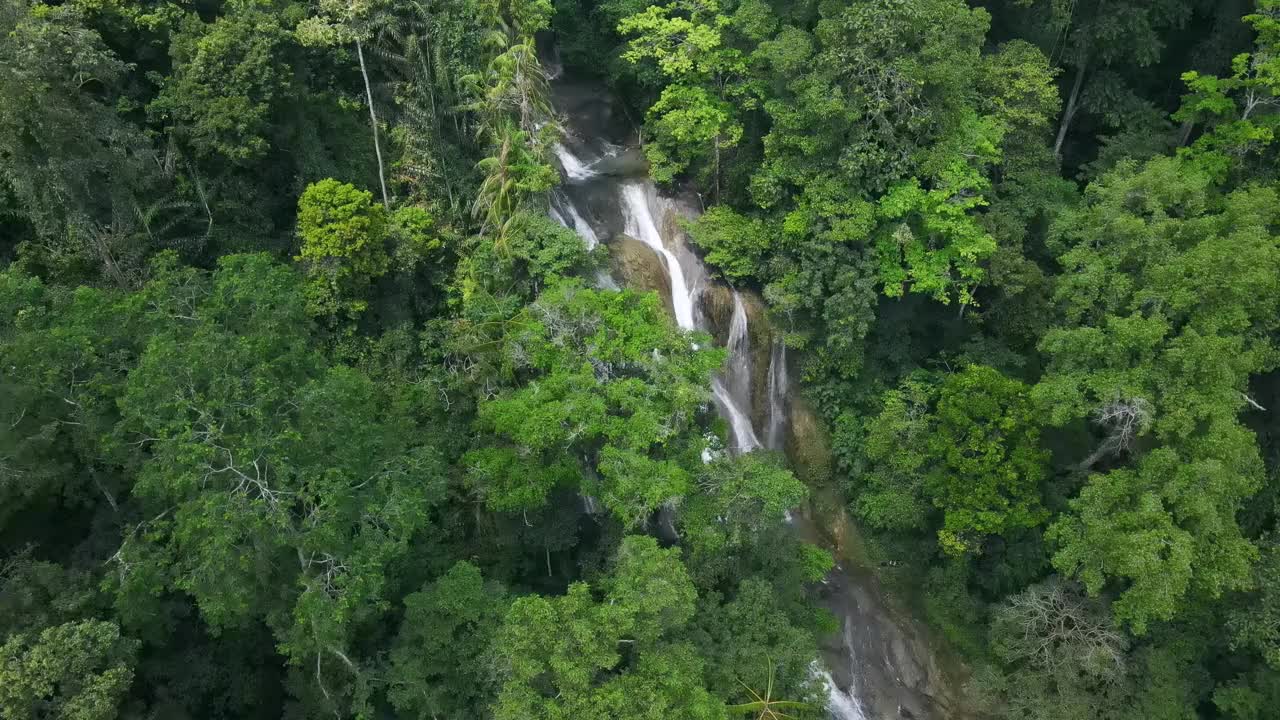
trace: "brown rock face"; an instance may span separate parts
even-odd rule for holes
[[[610,252],[610,263],[612,272],[616,280],[624,287],[636,290],[657,292],[662,299],[669,313],[674,316],[670,280],[666,272],[665,261],[654,250],[637,239],[624,235],[617,235],[608,245]]]
[[[830,442],[826,429],[809,404],[801,397],[792,397],[790,404],[791,412],[785,450],[788,458],[797,476],[812,488],[827,485],[831,476],[831,457]]]
[[[710,332],[718,345],[723,346],[727,343],[733,311],[732,291],[727,286],[714,282],[703,289],[700,299],[700,306],[707,320]]]
[[[752,290],[742,290],[740,294],[748,320],[748,330],[751,352],[751,406],[753,423],[763,437],[767,423],[769,408],[769,379],[772,344],[776,334],[767,315],[767,308],[762,298]]]

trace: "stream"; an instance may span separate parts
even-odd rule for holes
[[[726,363],[711,383],[714,402],[731,429],[730,453],[743,453],[763,448],[787,452],[794,444],[793,414],[798,413],[788,371],[786,347],[768,324],[762,300],[716,281],[691,247],[678,221],[698,215],[699,198],[663,196],[650,180],[630,123],[616,112],[617,105],[601,86],[569,80],[555,72],[552,98],[565,126],[565,137],[555,148],[564,181],[552,196],[550,216],[582,237],[590,249],[602,243],[609,249],[612,273],[601,271],[596,285],[609,288],[626,287],[659,291],[679,328],[706,331],[729,351]],[[806,508],[786,517],[802,536],[835,550],[839,563],[815,592],[815,599],[839,618],[841,633],[822,642],[822,660],[813,667],[814,677],[826,687],[828,714],[836,720],[875,720],[892,718],[941,719],[953,716],[946,709],[951,694],[919,622],[892,608],[873,575],[841,557],[839,542]]]

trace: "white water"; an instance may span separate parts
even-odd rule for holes
[[[726,372],[729,389],[745,414],[751,416],[751,387],[752,381],[751,364],[751,351],[747,313],[740,294],[735,290],[733,294],[734,305],[727,340],[728,357]]]
[[[825,685],[828,697],[827,708],[831,718],[835,720],[867,720],[867,717],[860,703],[852,693],[846,693],[839,688],[829,672],[816,662],[810,669],[814,676]]]
[[[766,433],[766,444],[770,449],[781,450],[784,446],[787,418],[787,393],[789,380],[787,370],[786,346],[781,340],[775,340],[771,352],[768,382],[768,411]]]
[[[671,294],[677,325],[683,330],[695,330],[694,310],[694,299],[687,284],[683,269],[677,257],[665,245],[653,218],[649,204],[645,186],[637,182],[627,182],[620,185],[620,195],[625,216],[625,232],[649,246],[665,258],[671,285]]]
[[[549,212],[550,217],[561,225],[574,231],[582,238],[588,251],[593,250],[600,244],[599,237],[592,226],[584,217],[573,198],[563,192],[555,192]],[[575,177],[580,181],[599,175],[563,144],[557,143],[554,147],[566,176],[571,179]],[[618,286],[606,270],[602,268],[596,272],[596,286],[603,289],[618,290]]]
[[[751,423],[751,353],[748,318],[740,293],[733,291],[734,306],[727,339],[728,356],[724,373],[724,384],[717,379],[712,389],[728,416],[739,452],[747,452],[762,447]]]
[[[584,240],[588,250],[594,250],[599,244],[599,238],[591,226],[582,216],[577,207],[574,203],[570,202],[566,206],[571,224],[563,223],[577,232]]]
[[[735,439],[734,449],[743,453],[761,448],[750,419],[742,411],[719,378],[712,378],[712,391],[720,406],[727,416]]]
[[[591,168],[590,163],[585,163],[571,151],[561,143],[555,143],[553,150],[560,162],[568,181],[573,182],[581,182],[599,175],[596,171]]]

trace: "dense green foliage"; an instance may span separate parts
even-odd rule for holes
[[[0,0],[0,718],[265,718],[724,719],[776,710],[820,718],[823,689],[811,670],[832,619],[809,598],[834,561],[782,521],[814,491],[838,495],[866,534],[870,568],[972,668],[962,701],[976,716],[1026,719],[1263,720],[1280,704],[1280,142],[1280,0],[315,0],[71,0]],[[596,76],[626,104],[654,180],[708,206],[687,233],[715,275],[761,294],[830,440],[829,471],[794,475],[781,453],[729,454],[709,383],[726,358],[707,335],[678,330],[657,294],[589,288],[602,256],[547,216],[560,131],[543,62],[553,46],[570,76]]]
[[[709,382],[725,357],[706,338],[677,330],[654,294],[589,290],[577,276],[598,264],[578,236],[546,217],[547,192],[558,180],[547,149],[559,136],[534,36],[552,21],[548,1],[356,2],[66,3],[5,0],[0,7],[0,528],[0,715],[6,718],[603,717],[724,717],[768,681],[802,710],[822,691],[808,671],[827,622],[803,594],[830,566],[830,557],[784,528],[782,514],[804,502],[808,491],[775,456],[728,457]]]
[[[1260,718],[1273,713],[1280,672],[1275,656],[1273,547],[1280,510],[1275,422],[1280,227],[1276,144],[1280,2],[1060,2],[1056,0],[779,2],[741,0],[712,3],[601,3],[585,22],[615,33],[612,47],[572,47],[614,59],[595,64],[644,111],[655,180],[696,185],[716,203],[690,227],[690,236],[724,279],[760,288],[793,347],[803,352],[806,389],[832,426],[836,478],[870,538],[883,578],[920,602],[916,606],[978,668],[970,689],[992,715],[1014,718]]]

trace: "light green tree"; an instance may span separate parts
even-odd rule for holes
[[[387,272],[390,266],[387,237],[388,214],[374,202],[372,194],[331,178],[309,185],[298,201],[298,233],[301,239],[301,248],[297,259],[303,263],[308,278],[307,295],[309,311],[316,316],[334,318],[342,314],[358,315],[367,305],[365,294],[370,283]]]
[[[1280,3],[1275,0],[1259,0],[1256,12],[1245,16],[1244,21],[1256,31],[1255,51],[1237,55],[1231,62],[1231,74],[1224,77],[1192,71],[1182,74],[1189,91],[1174,118],[1185,123],[1204,124],[1206,131],[1190,149],[1190,156],[1216,176],[1224,179],[1244,157],[1271,146],[1280,123]]]
[[[0,649],[0,711],[7,717],[41,720],[113,720],[118,717],[118,705],[132,682],[134,661],[138,642],[121,636],[119,627],[112,623],[100,621],[83,621],[63,624],[43,630],[37,638],[19,634],[9,637]]]
[[[494,510],[516,511],[541,505],[553,488],[574,487],[601,500],[624,523],[637,526],[664,503],[675,501],[692,491],[692,469],[700,466],[701,436],[692,432],[699,410],[709,400],[708,377],[721,361],[722,354],[680,332],[667,318],[656,295],[587,290],[566,280],[545,291],[540,298],[509,321],[498,352],[506,372],[515,373],[522,381],[515,387],[479,404],[477,428],[492,435],[491,441],[467,454],[468,481]]]

